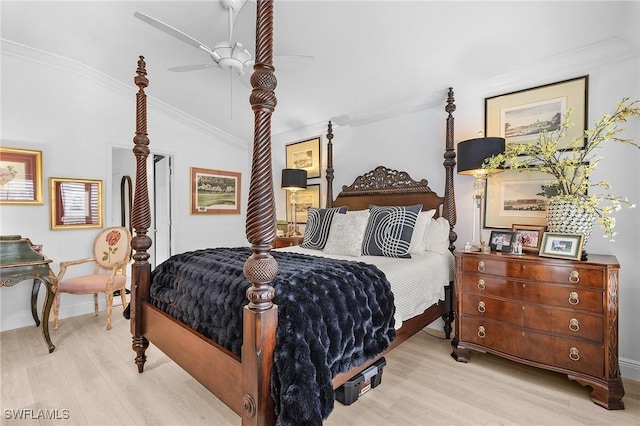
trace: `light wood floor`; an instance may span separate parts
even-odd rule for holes
[[[1,371],[1,425],[47,425],[239,425],[239,418],[173,362],[151,345],[147,353],[148,359],[144,374],[137,374],[128,323],[121,315],[121,307],[115,307],[113,330],[105,331],[105,313],[61,320],[59,331],[52,330],[51,337],[58,349],[49,354],[36,326],[0,333]],[[608,411],[590,402],[589,390],[559,374],[524,366],[491,355],[475,354],[469,364],[457,363],[450,356],[449,341],[421,332],[388,355],[380,386],[363,395],[352,405],[344,406],[338,403],[325,425],[617,425],[640,425],[640,382],[625,380],[625,411]],[[56,415],[57,420],[37,419],[39,411]],[[29,419],[14,420],[12,412],[20,409]]]

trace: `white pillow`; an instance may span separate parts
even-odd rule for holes
[[[337,214],[333,217],[327,241],[323,250],[326,254],[343,255],[357,257],[361,256],[364,237],[369,218],[369,210],[362,210],[360,211],[349,211],[345,214]]]
[[[426,238],[426,232],[431,220],[435,213],[434,209],[427,211],[421,211],[418,215],[412,236],[409,249],[409,254],[420,254],[426,250],[425,240]]]
[[[448,220],[442,217],[435,219],[432,218],[425,234],[425,251],[431,251],[443,254],[448,250],[449,244],[449,238],[450,226]]]

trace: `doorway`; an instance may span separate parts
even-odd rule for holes
[[[150,256],[149,261],[153,269],[172,255],[172,225],[171,221],[172,203],[172,169],[173,159],[172,155],[157,153],[151,153],[148,158],[147,163],[151,217],[151,224],[147,235],[152,239],[152,245],[148,252]],[[130,212],[126,213],[123,225],[121,218],[121,210],[123,206],[120,195],[121,191],[121,182],[124,176],[130,176],[134,189],[135,187],[135,164],[131,149],[118,147],[112,147],[112,187],[111,218],[110,223],[124,226],[128,228],[130,224]],[[124,205],[125,211],[129,208]]]

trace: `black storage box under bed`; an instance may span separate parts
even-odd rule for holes
[[[335,391],[335,399],[345,405],[349,405],[356,401],[360,396],[371,389],[376,387],[381,383],[383,368],[387,363],[384,357],[378,360],[372,365],[347,381]]]

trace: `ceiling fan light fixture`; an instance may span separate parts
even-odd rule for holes
[[[225,41],[216,44],[212,50],[211,56],[216,63],[224,70],[231,70],[235,71],[239,74],[244,74],[244,67],[251,65],[251,53],[246,49],[244,49],[241,43],[237,43],[233,44],[229,41]]]

